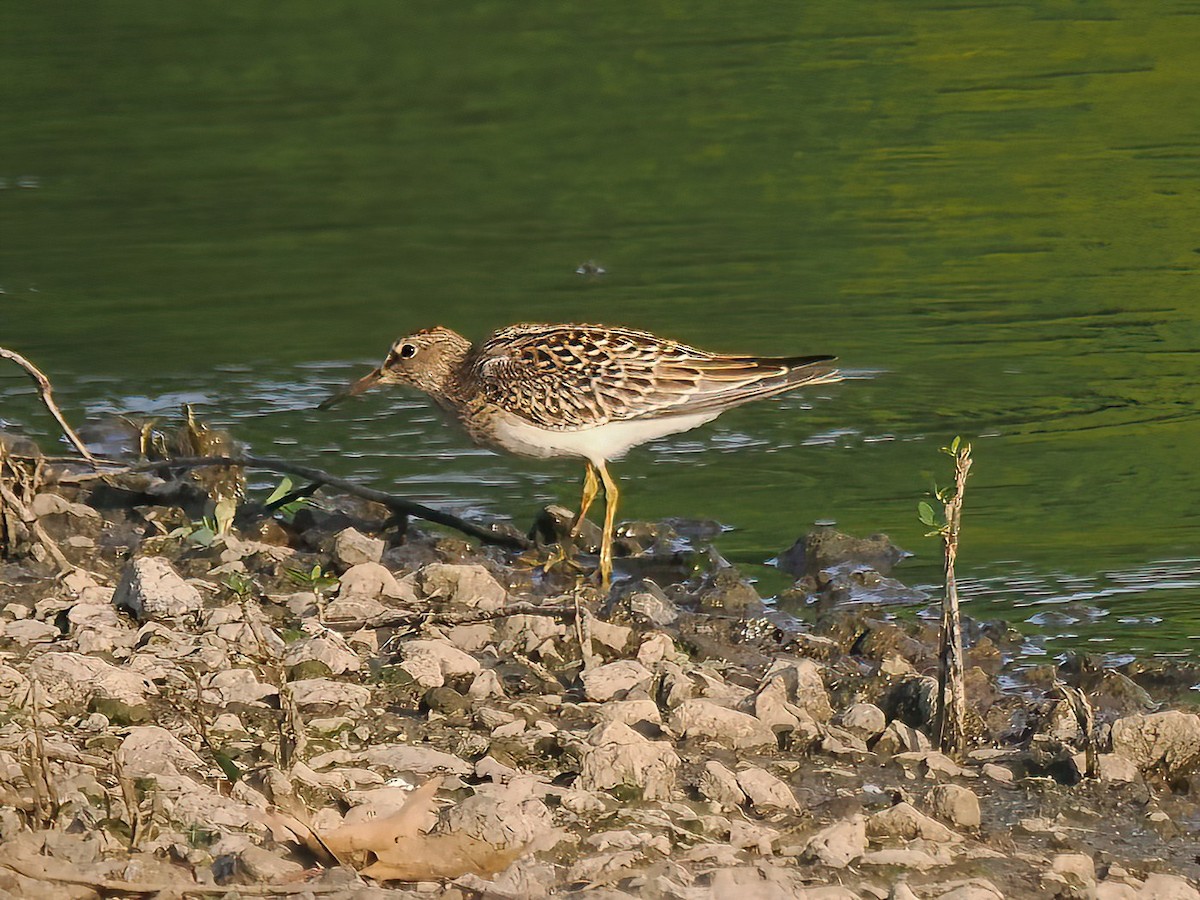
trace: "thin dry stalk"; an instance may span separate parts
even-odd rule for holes
[[[304,757],[307,751],[307,736],[303,719],[289,684],[283,684],[280,693],[280,700],[284,716],[281,724],[280,767],[285,771],[289,770],[293,762]]]
[[[936,724],[937,742],[942,751],[961,757],[966,751],[966,701],[962,633],[955,565],[958,551],[962,510],[966,482],[972,463],[970,445],[957,439],[948,450],[955,462],[954,490],[943,498],[945,524],[941,529],[944,548],[945,593],[943,601],[940,643],[939,647],[938,708]]]
[[[580,591],[574,592],[575,622],[577,637],[580,647],[582,666],[584,672],[589,671],[595,664],[594,655],[592,651],[590,617],[590,612],[581,607]]]
[[[146,830],[146,820],[137,796],[137,791],[133,779],[128,776],[124,770],[119,753],[112,757],[112,770],[119,787],[129,817],[130,839],[130,849],[134,850],[138,849],[145,836]]]
[[[59,807],[59,801],[52,777],[40,719],[40,704],[39,700],[40,684],[34,677],[30,682],[30,686],[28,695],[31,714],[31,724],[33,740],[28,749],[28,762],[25,768],[26,777],[33,791],[35,808],[35,817],[40,828],[47,828],[51,826]]]
[[[1096,725],[1094,709],[1085,692],[1056,680],[1055,686],[1069,705],[1080,729],[1082,747],[1085,755],[1085,777],[1094,779],[1099,777],[1099,766],[1098,751],[1095,730]]]
[[[61,430],[68,440],[85,460],[94,465],[98,462],[68,423],[53,398],[53,389],[51,383],[45,374],[19,353],[0,347],[0,358],[8,359],[25,370],[34,381],[38,389],[42,403],[56,420]]]
[[[0,550],[11,554],[30,534],[36,540],[32,554],[40,562],[47,553],[62,573],[69,573],[75,569],[29,507],[40,483],[41,467],[35,460],[31,467],[9,456],[0,444]]]

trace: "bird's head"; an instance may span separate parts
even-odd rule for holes
[[[437,398],[444,396],[458,369],[471,350],[470,342],[452,330],[439,326],[411,334],[394,342],[382,364],[342,392],[326,400],[319,408],[326,408],[346,397],[362,393],[378,384],[399,384],[415,387]]]

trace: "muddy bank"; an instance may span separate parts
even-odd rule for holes
[[[908,591],[891,570],[900,553],[886,541],[815,534],[781,556],[797,581],[786,608],[807,610],[801,619],[777,611],[707,548],[704,523],[635,523],[622,536],[624,582],[604,596],[585,580],[595,561],[557,542],[566,514],[549,509],[525,552],[487,546],[407,522],[387,507],[344,496],[296,497],[272,510],[219,502],[242,491],[237,473],[213,472],[207,481],[147,474],[65,485],[58,465],[42,463],[35,480],[9,479],[31,521],[8,516],[0,607],[0,896],[223,895],[750,898],[1200,897],[1200,715],[1162,705],[1172,686],[1200,681],[1195,672],[1160,664],[1107,671],[1080,657],[1012,682],[1003,669],[1017,637],[1001,622],[967,622],[971,752],[953,761],[928,743],[937,633],[926,624],[891,621],[878,606],[844,604],[874,590],[882,602]]]

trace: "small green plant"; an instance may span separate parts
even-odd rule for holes
[[[936,499],[942,507],[942,511],[935,511],[934,507],[927,501],[919,501],[918,506],[918,519],[922,524],[931,529],[925,536],[927,537],[944,536],[948,527],[944,512],[946,504],[954,497],[956,488],[952,487],[938,487],[935,481],[929,495]],[[939,452],[956,459],[963,445],[961,436],[956,436],[949,445],[939,448]],[[970,445],[966,444],[965,451],[969,457]]]
[[[279,483],[265,501],[265,505],[279,514],[284,521],[290,523],[298,511],[312,503],[311,499],[306,496],[297,496],[293,499],[281,503],[279,502],[294,493],[294,485],[289,476],[283,476]]]
[[[227,588],[240,598],[248,597],[253,594],[258,590],[258,586],[253,577],[240,572],[230,572],[225,579],[224,583]]]
[[[238,503],[233,497],[220,499],[215,505],[213,516],[206,516],[197,521],[191,522],[173,529],[167,536],[171,538],[177,538],[202,547],[209,547],[220,537],[226,534],[231,530]]]
[[[298,568],[287,568],[286,572],[289,578],[298,584],[315,592],[319,592],[337,587],[340,580],[334,575],[322,569],[321,565],[317,563],[309,570]]]

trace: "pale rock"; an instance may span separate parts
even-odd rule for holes
[[[927,749],[927,750],[899,753],[894,758],[904,766],[916,765],[922,768],[926,777],[946,776],[951,778],[958,777],[975,777],[975,771],[965,769],[954,762],[949,757],[937,750]]]
[[[637,591],[630,594],[625,599],[629,614],[634,621],[647,623],[658,628],[669,625],[677,620],[679,615],[675,605],[656,587],[654,591]]]
[[[1118,882],[1106,881],[1098,884],[1095,889],[1095,900],[1138,900],[1141,895],[1137,888],[1129,884]]]
[[[978,797],[970,790],[962,786],[951,784],[940,784],[931,789],[927,798],[931,811],[938,817],[958,827],[975,828],[981,824],[981,813]]]
[[[333,545],[333,557],[346,568],[365,563],[380,563],[385,547],[384,541],[363,534],[353,527],[342,529],[335,537]]]
[[[43,492],[35,495],[28,506],[29,511],[35,516],[39,518],[50,515],[63,514],[82,519],[90,519],[98,521],[102,518],[99,512],[91,507],[84,504],[69,501],[64,497],[58,494],[47,492]]]
[[[656,667],[661,676],[661,687],[660,692],[663,704],[668,709],[675,709],[685,701],[694,697],[696,693],[695,686],[688,675],[679,664],[673,661],[665,660]]]
[[[358,672],[362,665],[361,660],[340,634],[327,630],[319,634],[297,640],[287,645],[283,653],[283,666],[292,667],[308,661],[316,661],[324,664],[332,675]]]
[[[614,722],[595,726],[587,737],[580,770],[579,788],[586,791],[601,791],[624,785],[639,789],[644,800],[669,799],[675,786],[676,774],[681,762],[670,742],[649,740],[622,722]]]
[[[750,767],[736,773],[737,783],[754,807],[761,812],[781,811],[790,812],[799,811],[799,804],[790,788],[782,781],[760,767]]]
[[[838,719],[840,726],[868,742],[881,734],[887,726],[887,720],[885,715],[879,707],[870,703],[860,702],[852,705],[843,712]]]
[[[424,687],[439,687],[445,684],[447,678],[455,678],[461,676],[473,676],[481,671],[481,665],[475,657],[460,650],[448,641],[440,640],[413,640],[402,643],[399,648],[402,659],[400,666],[411,675],[416,683]]]
[[[287,686],[295,703],[302,709],[347,708],[357,710],[363,710],[371,699],[371,690],[358,684],[339,682],[324,678],[317,678],[290,682]]]
[[[743,711],[752,714],[778,735],[787,734],[792,750],[804,751],[821,737],[821,728],[807,710],[789,701],[789,691],[783,678],[772,678],[765,683],[743,705]]]
[[[931,745],[930,739],[921,731],[898,720],[893,720],[883,731],[873,748],[874,752],[887,756],[893,756],[908,752],[917,752],[929,749]]]
[[[58,628],[52,624],[31,619],[24,619],[18,621],[7,623],[5,627],[4,636],[20,646],[27,647],[33,644],[51,642],[63,635]]]
[[[485,611],[497,611],[504,607],[508,599],[508,593],[483,565],[469,564],[430,563],[418,571],[418,579],[425,595],[430,598],[443,599],[451,603],[463,605]]]
[[[400,583],[391,571],[378,562],[364,562],[350,567],[339,577],[339,588],[337,596],[339,600],[354,597],[376,600],[381,599],[395,600],[416,603],[417,599],[416,593],[408,582]]]
[[[156,695],[159,691],[146,676],[113,665],[101,659],[80,654],[51,652],[38,657],[30,666],[29,673],[38,679],[44,693],[43,698],[51,704],[74,701],[85,705],[95,696],[133,706],[140,704],[150,695]]]
[[[19,670],[0,661],[0,708],[11,706],[24,706],[27,702],[27,694],[29,687],[29,681]]]
[[[794,705],[803,709],[818,723],[824,723],[832,719],[833,711],[824,682],[822,666],[810,659],[785,660],[777,659],[766,672],[760,684],[760,689],[774,679],[781,679],[786,687],[789,701]]]
[[[891,653],[884,658],[880,665],[880,674],[890,677],[898,678],[915,675],[916,671],[912,664],[900,654],[895,653]]]
[[[1004,895],[990,880],[983,878],[976,878],[956,884],[945,892],[937,894],[935,900],[1005,900]]]
[[[367,627],[363,627],[349,635],[346,639],[349,646],[357,648],[368,656],[378,655],[379,645],[377,629]]]
[[[906,881],[901,880],[893,883],[887,896],[887,900],[921,900],[918,896],[908,885]]]
[[[498,848],[523,846],[554,831],[554,823],[550,812],[542,800],[527,796],[520,788],[479,785],[476,793],[450,808],[445,815],[446,824],[452,833],[462,833]]]
[[[505,617],[496,626],[495,638],[502,654],[515,650],[527,655],[539,652],[547,645],[551,645],[567,635],[567,627],[553,617],[542,615],[521,614]]]
[[[138,726],[130,729],[117,751],[117,756],[124,774],[132,778],[163,776],[179,776],[181,771],[198,772],[207,769],[206,763],[166,729],[158,726]]]
[[[232,713],[222,713],[216,717],[208,727],[209,731],[215,734],[229,735],[244,734],[248,732],[242,723],[238,716]]]
[[[467,691],[468,698],[476,702],[488,699],[505,697],[505,692],[501,680],[495,671],[491,669],[484,669],[476,675]]]
[[[624,659],[586,670],[581,676],[586,696],[593,701],[602,702],[627,695],[631,692],[645,691],[653,679],[653,673],[636,660]]]
[[[706,699],[687,699],[678,705],[671,716],[670,728],[681,737],[702,738],[712,740],[724,746],[734,749],[743,749],[778,746],[775,735],[767,725],[751,715],[726,708]]]
[[[864,740],[856,734],[834,725],[826,725],[820,748],[826,752],[835,755],[859,758],[865,757],[869,751]]]
[[[1043,882],[1047,889],[1057,892],[1065,888],[1065,896],[1086,895],[1092,893],[1096,885],[1096,873],[1093,859],[1084,853],[1059,853],[1052,859],[1049,871],[1043,875]]]
[[[456,625],[446,631],[446,638],[459,649],[469,653],[477,653],[495,640],[497,630],[493,624],[484,622],[466,625]]]
[[[709,760],[699,777],[697,788],[700,794],[711,802],[726,808],[738,808],[748,799],[738,783],[737,776],[719,761]]]
[[[509,721],[498,725],[493,728],[490,735],[493,740],[507,740],[515,738],[525,733],[528,728],[528,723],[523,719],[514,718]]]
[[[738,818],[734,818],[730,820],[729,833],[729,843],[737,849],[754,851],[759,855],[765,857],[773,856],[773,845],[779,837],[779,832],[774,829]],[[669,855],[669,846],[663,855]]]
[[[1145,880],[1138,894],[1139,900],[1200,900],[1200,892],[1186,879],[1181,876],[1161,873],[1156,873],[1148,876]]]
[[[161,557],[140,557],[130,562],[126,567],[114,593],[113,602],[117,608],[129,611],[138,621],[157,620],[176,620],[199,614],[203,608],[202,599],[197,589],[182,578],[169,561]]]
[[[821,864],[835,868],[844,868],[864,854],[867,848],[866,818],[860,814],[833,824],[820,830],[809,839],[803,851],[804,856]]]
[[[649,668],[653,668],[662,661],[673,658],[677,652],[673,640],[666,634],[659,631],[645,635],[639,647],[637,653],[637,660]]]
[[[236,855],[241,868],[252,883],[263,883],[267,884],[278,883],[297,879],[304,870],[304,866],[288,859],[279,854],[253,844],[249,844]]]
[[[328,624],[369,622],[388,611],[388,607],[377,600],[364,594],[335,597],[325,607],[323,619]],[[317,607],[313,604],[295,612],[297,617],[304,618],[317,613]],[[297,594],[296,597],[312,595]]]
[[[1140,780],[1140,772],[1136,764],[1131,760],[1116,754],[1109,753],[1097,755],[1097,777],[1103,782],[1135,783]],[[1086,753],[1080,753],[1073,757],[1077,770],[1081,773],[1086,772]]]
[[[907,840],[922,839],[940,843],[960,842],[962,837],[934,819],[920,812],[908,802],[902,802],[890,808],[871,815],[867,823],[868,833],[874,837],[893,837]]]
[[[981,769],[982,775],[993,780],[1003,784],[1011,784],[1015,781],[1015,776],[1011,768],[992,763],[985,763]]]
[[[128,650],[136,645],[138,630],[127,625],[128,619],[121,616],[112,604],[94,604],[81,602],[70,608],[67,614],[71,634],[75,639],[78,651],[85,654],[110,653],[119,648]]]
[[[1200,715],[1173,710],[1145,715],[1135,715],[1119,719],[1112,724],[1111,731],[1113,753],[1132,761],[1143,771],[1157,768],[1170,777],[1185,774],[1200,765]]]
[[[632,635],[632,629],[626,626],[610,623],[591,616],[588,626],[593,644],[599,644],[601,647],[619,654],[624,652]]]
[[[217,672],[207,680],[208,696],[205,697],[206,702],[222,705],[237,703],[249,706],[265,707],[264,698],[278,696],[279,690],[273,685],[259,682],[252,670],[244,668],[236,668]]]
[[[364,759],[369,765],[388,769],[396,772],[423,775],[446,773],[461,776],[469,776],[474,769],[471,765],[458,757],[432,748],[398,744],[371,746],[364,752]],[[317,763],[315,759],[309,762],[316,767]]]
[[[638,699],[634,700],[611,701],[598,707],[595,718],[596,724],[605,724],[610,722],[619,721],[629,726],[633,726],[643,722],[658,726],[663,725],[660,712],[656,704],[651,699]]]

